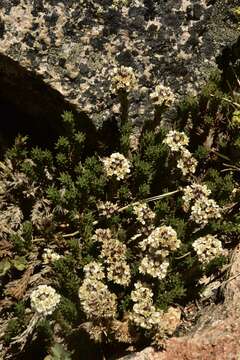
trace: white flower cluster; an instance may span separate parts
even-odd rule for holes
[[[123,286],[127,286],[130,282],[131,278],[130,268],[126,261],[126,253],[127,249],[126,245],[118,240],[113,238],[110,229],[97,229],[94,234],[93,239],[101,243],[102,246],[100,256],[104,261],[107,266],[107,277],[109,281],[113,281],[115,283]]]
[[[60,255],[55,252],[50,248],[45,248],[42,256],[43,260],[43,264],[50,264],[55,261],[60,259],[61,257],[61,255]]]
[[[121,154],[117,152],[118,153],[112,153],[110,157],[106,157],[106,158],[102,160],[106,174],[109,177],[116,176],[117,180],[119,180],[124,179],[127,174],[130,173],[130,162]]]
[[[147,251],[152,252],[165,258],[167,256],[168,256],[170,251],[174,251],[180,247],[181,243],[181,241],[177,238],[177,234],[175,230],[170,226],[167,226],[163,225],[163,226],[155,228],[147,238],[143,240],[140,244],[141,249],[144,251],[149,250]]]
[[[183,207],[185,211],[188,211],[192,202],[196,202],[194,201],[201,199],[199,198],[204,198],[208,197],[211,193],[211,191],[205,184],[203,185],[196,183],[192,183],[191,185],[187,186],[183,189],[183,192],[184,194],[182,198],[183,202]]]
[[[87,278],[93,278],[97,280],[103,280],[105,277],[104,270],[102,264],[98,262],[93,261],[84,266],[84,271],[86,279]]]
[[[138,203],[133,206],[133,211],[136,216],[138,221],[142,224],[144,225],[149,222],[150,222],[155,219],[155,214],[146,203]]]
[[[190,175],[195,173],[198,162],[197,161],[192,155],[192,154],[184,147],[188,145],[189,141],[188,137],[187,136],[184,132],[179,132],[175,130],[171,130],[166,136],[166,137],[163,142],[163,143],[167,144],[172,152],[179,152],[179,158],[177,162],[177,166],[182,172],[184,176]]]
[[[209,199],[206,197],[202,197],[197,200],[191,208],[191,214],[190,219],[194,221],[196,223],[200,225],[205,225],[209,222],[208,221],[213,219],[217,219],[221,217],[221,209],[213,199]]]
[[[126,252],[127,248],[125,244],[116,239],[109,239],[111,240],[105,241],[102,244],[101,256],[102,258],[106,259],[105,261],[109,264],[110,264],[115,261],[125,259]]]
[[[203,237],[201,237],[194,241],[193,245],[192,245],[197,254],[199,261],[204,264],[208,263],[210,261],[216,257],[221,255],[222,253],[223,255],[223,250],[221,241],[216,238],[216,237],[209,234]]]
[[[111,293],[108,288],[103,282],[98,280],[93,277],[85,278],[79,290],[79,296],[81,304],[86,315],[90,318],[114,318],[116,311],[117,306],[116,299],[117,301],[116,295]]]
[[[124,260],[117,262],[111,264],[107,270],[107,274],[108,280],[120,285],[125,286],[129,285],[131,278],[130,268],[128,264]]]
[[[168,145],[172,152],[177,152],[181,151],[184,147],[188,145],[189,141],[188,137],[187,136],[184,132],[180,132],[175,130],[171,130],[166,136],[166,137],[163,142],[164,143]]]
[[[144,274],[147,274],[151,276],[160,280],[164,279],[166,277],[169,265],[169,263],[167,260],[163,260],[152,256],[146,255],[142,260],[140,265],[139,267],[139,271]]]
[[[152,290],[145,286],[140,282],[135,283],[135,289],[131,293],[131,298],[134,303],[132,312],[130,315],[130,320],[136,325],[141,327],[145,329],[151,329],[158,324],[161,320],[162,312],[156,310],[153,304],[153,294]]]
[[[33,291],[30,296],[31,304],[32,309],[38,313],[39,314],[45,316],[52,314],[56,307],[60,301],[60,295],[56,293],[55,289],[50,286],[44,285],[39,285],[38,288]]]
[[[175,97],[172,91],[169,87],[164,86],[164,85],[161,84],[156,86],[154,92],[150,94],[150,98],[152,101],[154,105],[162,105],[163,103],[168,106],[172,104],[175,99]]]
[[[139,243],[140,248],[146,253],[140,264],[139,271],[144,274],[148,274],[152,276],[157,278],[162,279],[166,276],[169,263],[166,258],[171,252],[176,250],[181,246],[181,241],[177,238],[177,234],[175,230],[170,226],[162,226],[154,229],[148,237]]]
[[[187,149],[183,149],[181,152],[181,156],[179,160],[177,162],[177,167],[181,170],[183,175],[185,176],[190,174],[194,174],[196,170],[198,163],[197,161]]]
[[[109,229],[102,229],[100,228],[95,230],[95,233],[92,238],[95,241],[97,241],[101,243],[106,242],[111,240],[112,236],[111,230]]]
[[[132,67],[121,66],[119,67],[114,67],[110,73],[111,80],[111,84],[110,88],[113,93],[117,93],[122,90],[124,90],[128,92],[132,90],[136,87],[137,83],[137,80]]]
[[[211,191],[206,185],[196,184],[198,183],[193,183],[188,186],[183,190],[184,194],[182,198],[183,200],[183,207],[185,211],[191,210],[191,214],[190,219],[196,223],[200,225],[207,225],[208,221],[213,219],[217,219],[221,217],[221,209],[213,199],[208,199],[208,197],[211,193]]]
[[[161,322],[160,322],[153,340],[154,344],[160,346],[163,344],[163,340],[166,336],[170,336],[175,332],[177,327],[179,326],[181,317],[181,310],[178,308],[169,307],[167,311],[163,314],[161,318]]]
[[[126,261],[126,253],[127,249],[125,244],[116,239],[112,239],[102,243],[102,248],[100,256],[102,257],[107,265],[107,276],[108,280],[112,281],[117,284],[126,286],[130,283],[131,277],[130,268]]]
[[[119,208],[118,205],[113,203],[109,201],[103,202],[104,201],[99,201],[97,205],[97,208],[99,212],[100,216],[103,216],[107,218],[111,218],[113,214],[117,212]]]

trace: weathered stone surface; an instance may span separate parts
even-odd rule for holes
[[[234,252],[231,269],[229,273],[229,278],[223,286],[223,292],[224,300],[223,304],[217,305],[212,305],[205,309],[194,329],[192,329],[190,335],[177,338],[175,337],[166,341],[166,350],[159,352],[154,350],[153,348],[149,347],[140,352],[121,358],[123,360],[171,360],[175,359],[194,360],[239,360],[240,352],[240,275],[240,246],[238,245]]]
[[[187,92],[194,92],[207,79],[211,67],[215,67],[215,58],[224,46],[236,40],[238,24],[230,10],[239,4],[239,0],[167,0],[9,0],[1,0],[0,7],[0,72],[4,71],[1,66],[1,54],[15,61],[24,68],[41,76],[45,82],[62,94],[67,101],[75,105],[78,110],[83,110],[97,123],[108,117],[117,101],[109,89],[111,69],[119,65],[132,66],[138,79],[138,89],[131,94],[130,115],[133,120],[150,116],[152,111],[149,101],[149,94],[157,84],[162,82],[171,87],[174,92],[180,95]]]

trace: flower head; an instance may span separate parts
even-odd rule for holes
[[[52,314],[56,307],[60,301],[60,295],[56,293],[55,289],[50,286],[44,285],[39,285],[37,289],[32,292],[30,296],[32,309],[36,311],[38,313],[44,316]]]
[[[184,146],[188,145],[189,141],[188,137],[187,136],[184,132],[180,132],[175,130],[171,130],[166,136],[166,137],[163,142],[168,145],[171,151],[174,152],[180,151],[182,150]]]
[[[109,201],[103,202],[104,201],[99,201],[97,205],[97,209],[98,209],[100,215],[107,218],[111,218],[113,214],[117,212],[119,207],[118,206],[118,205],[113,203]]]
[[[140,137],[141,133],[139,129],[135,130],[131,135],[130,133],[129,140],[129,146],[132,151],[137,151],[139,147],[139,145]]]
[[[102,229],[100,228],[95,230],[95,233],[92,238],[95,241],[97,241],[101,243],[109,240],[112,238],[112,234],[110,229],[109,228],[105,229]]]
[[[126,261],[119,261],[111,264],[107,270],[107,276],[109,281],[113,281],[115,283],[119,285],[125,286],[129,285],[131,278],[130,268]]]
[[[134,73],[133,68],[124,66],[119,66],[121,67],[114,67],[110,73],[111,81],[111,89],[113,93],[116,93],[121,90],[124,90],[128,92],[132,90],[136,87],[137,83],[136,77]]]
[[[177,167],[181,170],[183,175],[185,176],[190,174],[194,174],[195,173],[198,162],[197,161],[187,149],[182,149],[181,156],[177,163]]]
[[[61,257],[62,256],[56,253],[51,249],[50,248],[46,248],[45,247],[44,252],[42,256],[44,265],[45,264],[48,264],[60,259]]]
[[[104,270],[102,264],[98,262],[93,261],[85,265],[83,271],[84,269],[85,277],[87,278],[91,278],[97,280],[101,280],[105,278]]]
[[[106,174],[109,177],[116,176],[117,180],[125,179],[126,175],[130,173],[130,163],[122,154],[118,153],[113,153],[110,157],[106,157],[106,158],[102,160]]]
[[[234,127],[240,127],[240,110],[235,110],[233,113],[231,124]]]
[[[166,260],[162,260],[164,261],[159,260],[159,256],[156,260],[153,256],[146,255],[142,260],[140,264],[139,269],[140,273],[147,274],[153,277],[153,278],[157,278],[161,280],[165,278],[167,274],[168,266],[169,268],[169,262]]]
[[[138,203],[133,206],[133,211],[136,216],[138,221],[144,225],[147,223],[145,222],[149,222],[155,219],[155,214],[149,207],[146,203]]]
[[[224,253],[223,252],[222,243],[214,236],[210,235],[206,235],[206,236],[198,238],[198,239],[194,241],[193,245],[192,245],[197,254],[198,258],[201,263],[207,263],[216,257],[219,256]]]
[[[163,249],[167,250],[166,255],[166,257],[169,253],[169,251],[174,251],[180,247],[181,241],[177,238],[177,234],[175,230],[170,226],[167,226],[163,225],[163,226],[155,228],[148,237],[141,242],[140,241],[140,246],[143,251],[147,250],[154,253],[155,255],[157,250],[163,250]]]
[[[153,230],[148,237],[139,243],[140,247],[145,254],[140,263],[139,270],[141,273],[150,275],[150,276],[159,278],[160,280],[166,277],[169,263],[166,259],[170,252],[174,251],[180,247],[181,241],[177,237],[177,233],[171,226],[167,226],[163,225],[165,226],[158,227]]]
[[[102,243],[102,247],[100,256],[109,264],[110,264],[113,262],[117,262],[123,260],[125,260],[126,252],[127,248],[125,244],[120,241],[116,239],[111,239],[108,241],[106,241]]]
[[[169,87],[167,87],[165,86],[161,84],[156,86],[154,92],[153,91],[150,95],[150,98],[152,101],[154,105],[162,105],[163,103],[168,106],[174,101],[175,97],[172,91]]]
[[[139,326],[145,329],[150,329],[157,324],[158,324],[161,318],[161,312],[157,311],[153,305],[153,299],[152,301],[153,294],[152,290],[145,286],[140,282],[135,283],[135,289],[131,293],[131,298],[134,303],[132,313],[130,314],[130,318],[135,325]]]
[[[205,197],[202,197],[197,200],[191,208],[191,214],[190,219],[194,221],[196,223],[201,225],[205,225],[207,224],[209,220],[217,219],[221,217],[221,209],[213,199],[209,199]]]
[[[89,318],[114,318],[116,311],[117,304],[116,303],[116,295],[111,293],[108,289],[107,285],[106,285],[101,281],[91,278],[85,278],[79,290],[79,295],[80,301],[84,311]]]
[[[183,190],[184,195],[183,195],[182,199],[183,201],[183,206],[185,211],[189,211],[188,210],[192,201],[194,201],[198,200],[201,198],[206,198],[211,194],[211,190],[207,188],[207,186],[206,185],[202,185],[197,183],[194,183],[190,185],[185,187]]]
[[[175,331],[179,325],[180,324],[181,314],[181,310],[178,308],[169,307],[167,311],[162,314],[161,320],[158,325],[157,328],[156,333],[153,340],[154,344],[162,347],[163,343],[163,339],[167,336],[171,336]]]

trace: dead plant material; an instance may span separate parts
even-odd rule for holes
[[[24,295],[26,290],[29,283],[30,278],[33,273],[34,267],[34,265],[31,265],[24,273],[22,277],[22,278],[19,279],[11,282],[11,283],[8,284],[5,294],[10,296],[18,300],[22,299]]]
[[[5,299],[0,300],[0,308],[1,310],[11,307],[14,302],[15,301],[13,301],[9,299],[5,298]]]
[[[4,239],[2,239],[0,243],[0,258],[9,257],[13,256],[12,255],[12,244],[8,241]]]
[[[23,349],[28,339],[32,334],[34,331],[36,325],[40,318],[38,314],[34,314],[30,320],[28,325],[24,332],[18,336],[17,336],[12,339],[11,345],[15,344],[19,344],[21,352]]]

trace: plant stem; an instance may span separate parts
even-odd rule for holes
[[[138,201],[134,202],[129,204],[124,207],[123,207],[118,210],[119,212],[124,210],[131,206],[138,204],[140,202],[147,202],[154,201],[170,196],[175,194],[181,191],[179,188],[178,190],[174,190],[174,191],[163,194],[162,194],[152,197]]]

